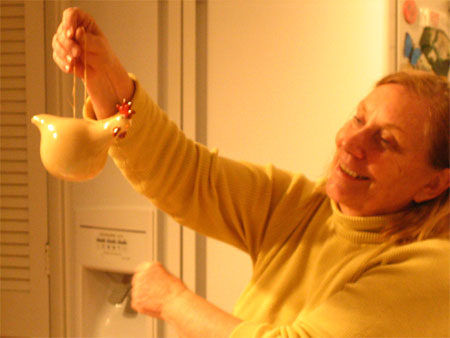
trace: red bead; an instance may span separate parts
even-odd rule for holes
[[[131,109],[132,102],[130,101],[128,102],[124,99],[122,104],[121,105],[117,104],[116,107],[118,109],[119,113],[123,115],[125,118],[130,119],[131,117],[135,112],[135,111]]]

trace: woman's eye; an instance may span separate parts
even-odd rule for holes
[[[391,137],[393,136],[379,134],[378,137],[380,143],[381,143],[383,147],[396,148],[397,143],[396,142],[394,138]]]
[[[391,143],[391,141],[389,139],[381,137],[380,140],[380,142],[384,144],[385,145],[390,145]]]
[[[361,118],[356,115],[354,115],[353,118],[354,122],[359,125],[361,125],[363,122],[362,118]]]

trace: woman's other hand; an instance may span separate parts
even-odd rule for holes
[[[132,281],[132,307],[137,311],[163,320],[175,328],[180,337],[192,338],[207,337],[228,337],[241,320],[222,310],[217,307],[188,289],[181,280],[169,273],[160,263],[155,262],[153,263],[143,263],[137,269]]]
[[[158,262],[148,263],[147,262],[138,266],[132,280],[132,307],[138,312],[146,314],[160,319],[164,319],[164,309],[176,301],[187,289],[181,280],[171,274]]]

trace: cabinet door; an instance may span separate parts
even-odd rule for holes
[[[0,246],[1,336],[49,336],[49,287],[47,269],[47,205],[46,174],[40,163],[39,152],[39,133],[30,123],[31,116],[38,113],[45,113],[44,70],[43,1],[1,1],[0,10],[1,21],[0,98],[0,220]]]

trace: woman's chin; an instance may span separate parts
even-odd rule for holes
[[[359,201],[355,199],[355,192],[348,187],[337,182],[330,178],[327,182],[325,190],[328,197],[335,202],[341,211],[348,209],[344,206],[350,206],[357,205]]]

